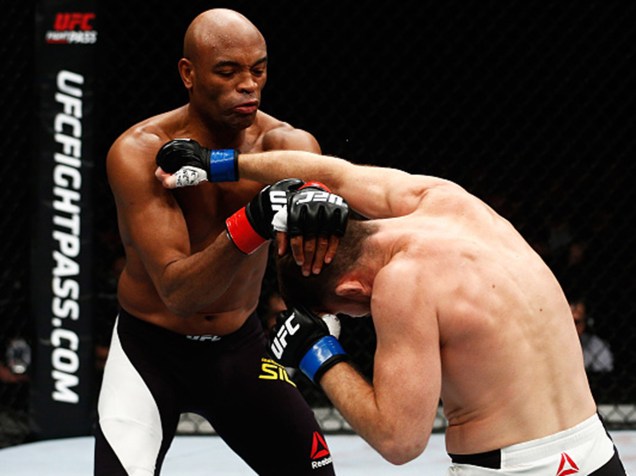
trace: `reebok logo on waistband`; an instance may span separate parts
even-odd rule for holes
[[[561,460],[557,471],[556,476],[566,476],[578,473],[579,472],[579,468],[570,456],[566,453],[561,453]]]

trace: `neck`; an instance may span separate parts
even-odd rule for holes
[[[361,254],[351,269],[349,275],[368,288],[369,295],[376,275],[381,268],[390,260],[391,256],[390,248],[386,247],[384,234],[380,231],[378,231],[364,239],[361,244],[362,248]]]
[[[221,122],[215,121],[209,116],[202,116],[196,109],[189,105],[186,120],[193,136],[195,136],[202,145],[209,148],[230,148],[239,149],[245,140],[246,134],[246,128],[240,129],[233,128],[226,124]]]

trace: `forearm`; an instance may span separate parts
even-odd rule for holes
[[[271,355],[282,365],[298,368],[314,383],[321,386],[331,401],[358,434],[362,437],[386,459],[395,464],[402,464],[418,456],[425,448],[432,425],[426,426],[428,412],[412,379],[396,371],[403,359],[392,360],[388,358],[384,367],[375,362],[373,386],[349,362],[348,356],[337,340],[340,333],[338,316],[326,314],[321,316],[301,307],[292,307],[278,316],[270,341]]]
[[[238,271],[244,269],[243,265],[246,259],[259,260],[258,256],[248,257],[239,251],[228,238],[225,233],[221,233],[212,244],[200,251],[174,260],[165,266],[156,281],[156,286],[165,304],[173,313],[183,316],[188,316],[203,310],[209,310],[228,290],[235,281]]]
[[[238,177],[268,183],[288,177],[295,177],[305,181],[314,180],[322,182],[329,187],[331,191],[345,198],[351,208],[369,218],[382,218],[402,215],[411,212],[419,201],[419,187],[414,190],[407,187],[412,176],[403,171],[392,168],[358,165],[340,158],[299,151],[270,151],[259,153],[238,155]]]
[[[325,373],[319,383],[330,400],[355,431],[388,461],[394,464],[403,464],[417,457],[424,449],[428,439],[424,436],[409,441],[405,436],[409,434],[408,424],[393,417],[387,407],[383,408],[382,404],[373,386],[353,367],[347,363],[340,363]]]
[[[288,151],[280,150],[246,154],[240,154],[238,158],[239,177],[253,180],[264,183],[271,183],[289,177],[296,177],[305,181],[312,180],[322,181],[329,184],[330,188],[338,188],[342,186],[343,174],[351,164],[341,159],[303,151]]]
[[[370,201],[364,200],[365,192],[363,185],[355,178],[359,177],[364,167],[357,166],[343,159],[308,152],[296,151],[270,151],[266,152],[239,155],[238,160],[239,177],[253,180],[264,183],[271,183],[291,176],[306,181],[318,181],[324,183],[331,191],[344,197],[352,208],[361,213],[368,216],[375,216],[373,211],[370,207]]]
[[[233,181],[240,179],[250,179],[261,183],[272,184],[282,179],[297,178],[306,181],[319,181],[328,186],[331,191],[345,198],[351,208],[369,218],[379,218],[399,216],[410,213],[416,208],[429,180],[413,180],[411,175],[403,171],[392,168],[357,165],[343,159],[300,150],[270,150],[258,153],[241,154],[231,160],[217,161],[211,150],[203,154],[197,153],[192,141],[177,139],[167,144],[157,158],[156,178],[167,188],[175,188],[196,185],[205,180],[214,182]],[[195,161],[190,160],[190,155],[181,152],[182,147],[194,147]]]

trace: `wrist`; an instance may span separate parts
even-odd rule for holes
[[[226,221],[226,230],[229,238],[240,251],[248,255],[252,253],[268,240],[262,237],[252,226],[247,218],[246,207],[242,208],[229,217]]]
[[[210,182],[227,182],[238,181],[238,151],[235,149],[212,149],[208,151],[209,162],[208,173]]]
[[[307,188],[317,188],[323,191],[325,191],[331,193],[331,190],[326,185],[321,182],[314,180],[312,180],[307,182],[298,189],[301,190]]]
[[[298,367],[313,383],[318,384],[321,378],[327,370],[337,363],[349,359],[348,355],[344,350],[338,340],[333,335],[328,335],[323,337],[314,343],[301,360]]]

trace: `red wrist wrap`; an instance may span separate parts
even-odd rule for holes
[[[306,183],[298,189],[301,190],[305,188],[315,186],[321,189],[330,193],[331,193],[331,191],[327,186],[322,183],[318,181],[313,181],[313,180]]]
[[[251,225],[247,217],[245,207],[243,207],[232,215],[226,220],[226,227],[229,237],[239,250],[246,254],[251,254],[267,240],[257,233]]]

